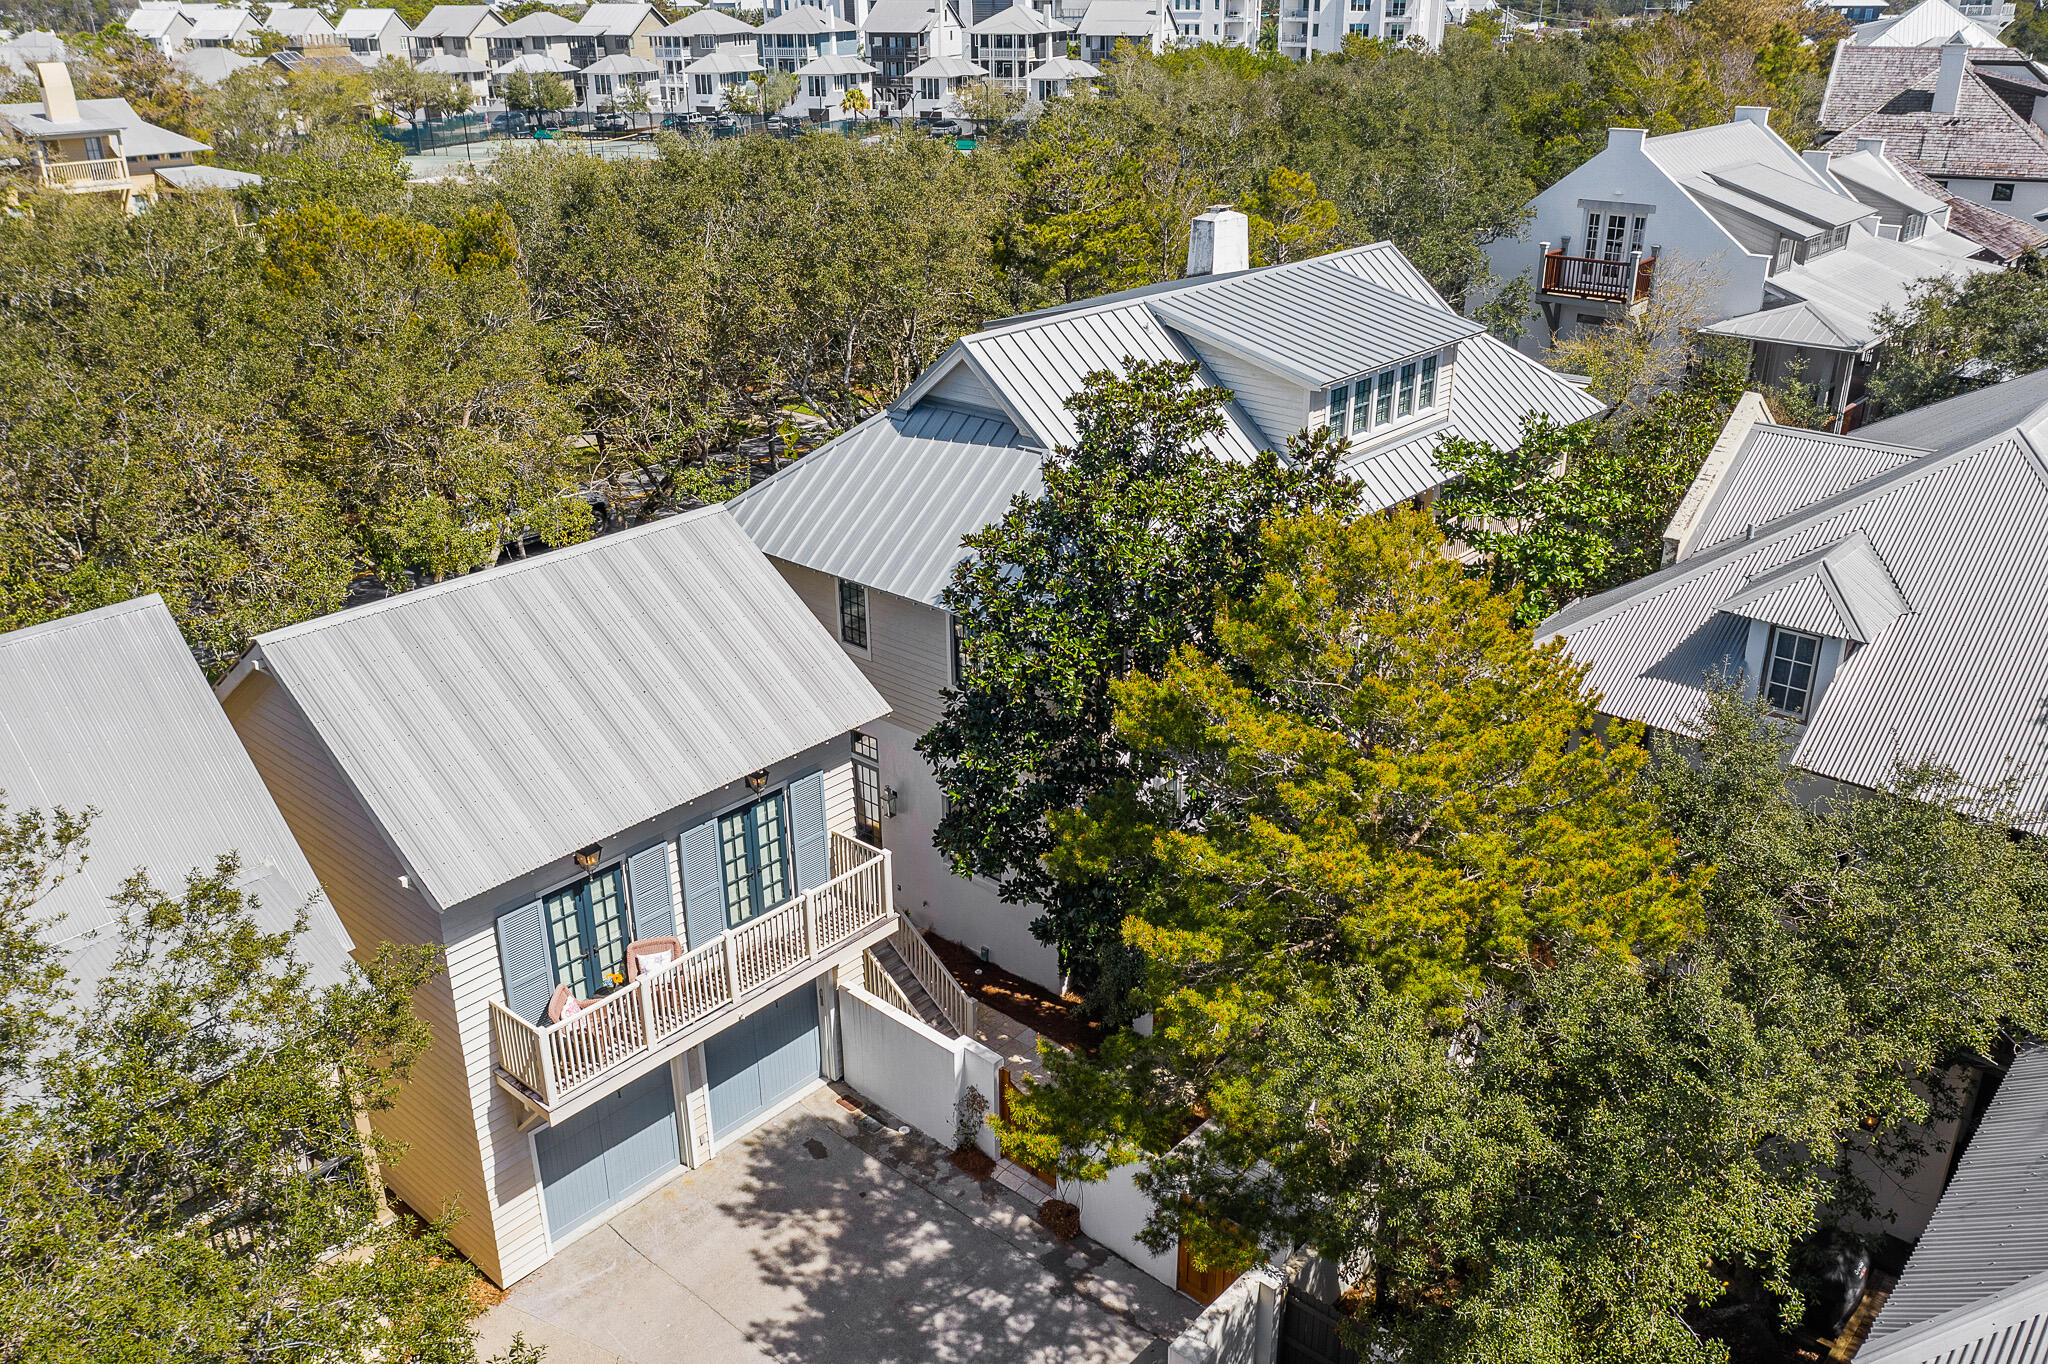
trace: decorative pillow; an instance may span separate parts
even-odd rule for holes
[[[669,963],[673,955],[671,951],[665,949],[655,952],[637,954],[635,959],[640,974],[647,974]]]
[[[563,1020],[572,1018],[584,1011],[585,1005],[574,997],[565,1000],[561,1009],[561,1016]]]

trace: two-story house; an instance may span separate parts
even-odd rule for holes
[[[1828,148],[1854,147],[1861,138],[1882,138],[1893,156],[1962,198],[2029,221],[2048,221],[2048,67],[2004,46],[1977,48],[1960,32],[1938,47],[1845,47],[1836,52],[1819,118],[1832,137]]]
[[[336,32],[347,44],[351,53],[366,66],[373,66],[386,57],[395,57],[409,62],[414,59],[413,34],[396,10],[387,8],[355,8],[345,11],[335,25]]]
[[[1048,61],[1067,56],[1067,28],[1044,11],[1024,4],[1010,5],[971,25],[969,32],[969,56],[992,83],[1001,88],[1028,97],[1030,77]]]
[[[1261,17],[1260,7],[1247,0],[1170,0],[1171,17],[1178,40],[1185,45],[1210,44],[1233,47],[1256,47]]]
[[[713,112],[723,107],[724,76],[731,75],[742,81],[754,70],[759,70],[759,38],[754,26],[708,5],[693,11],[654,34],[655,58],[661,65],[660,81],[663,105],[668,111]],[[745,69],[690,72],[690,66],[725,49],[729,56],[752,64]]]
[[[796,69],[796,75],[800,83],[797,97],[785,112],[792,116],[820,124],[870,116],[876,104],[871,83],[875,68],[857,55],[827,54],[813,59]]]
[[[296,49],[348,46],[336,29],[320,11],[307,6],[274,4],[267,11],[260,27],[265,31],[276,34],[283,38],[287,48]]]
[[[0,635],[0,693],[7,697],[7,724],[0,728],[0,785],[10,818],[30,811],[93,811],[83,856],[27,910],[81,987],[76,1003],[87,1006],[123,946],[112,901],[129,875],[143,871],[157,890],[176,895],[192,872],[211,873],[223,854],[238,857],[237,887],[246,894],[249,917],[266,933],[287,932],[303,910],[307,925],[294,944],[315,989],[342,981],[349,970],[351,943],[304,855],[219,706],[161,597],[151,595]]]
[[[360,951],[383,941],[438,944],[447,968],[414,998],[435,1037],[395,1107],[372,1121],[408,1149],[389,1182],[414,1209],[460,1208],[450,1239],[492,1279],[507,1285],[671,1175],[704,1163],[841,1070],[840,1010],[898,941],[914,956],[923,942],[898,933],[889,855],[873,843],[882,778],[870,726],[887,705],[722,508],[710,507],[263,634],[217,687],[221,702]],[[948,1090],[933,1105],[949,1115],[958,1093]]]
[[[875,66],[874,89],[878,100],[898,111],[908,111],[916,90],[911,72],[938,58],[965,67],[966,29],[952,0],[878,0],[861,26],[868,60]],[[947,79],[935,70],[920,78],[935,81]],[[937,106],[941,92],[932,90],[932,105]],[[969,66],[965,75],[979,74]]]
[[[818,58],[830,56],[856,57],[859,47],[859,32],[852,22],[821,6],[796,4],[765,20],[756,31],[760,61],[767,70],[794,73]]]
[[[1562,638],[1608,715],[1679,733],[1701,713],[1710,679],[1729,679],[1793,727],[1791,764],[1816,778],[1866,788],[1882,787],[1899,763],[1936,762],[1987,789],[2011,781],[2023,825],[2048,829],[2048,738],[2042,731],[2041,699],[2048,689],[2048,557],[2048,374],[2044,371],[1873,423],[1846,437],[1771,425],[1753,394],[1738,406],[1667,529],[1665,569],[1569,606],[1537,627],[1538,643]]]
[[[133,212],[172,185],[160,181],[158,173],[193,166],[193,155],[211,149],[205,144],[143,120],[123,98],[77,100],[66,65],[41,62],[34,67],[44,95],[40,103],[0,104],[0,121],[28,144],[35,174],[42,187],[72,192],[116,195]]]
[[[192,25],[185,38],[189,46],[197,48],[229,48],[253,41],[260,27],[254,15],[245,7],[218,5],[201,9],[192,17]]]
[[[747,89],[755,75],[765,70],[754,48],[721,44],[707,55],[690,62],[683,73],[689,112],[703,115],[723,114],[734,108],[734,97]]]
[[[1441,45],[1447,14],[1445,0],[1278,0],[1278,51],[1297,62],[1311,60],[1315,55],[1340,52],[1351,37],[1389,42],[1396,45],[1419,44],[1434,50]]]
[[[2048,229],[1962,198],[1889,154],[1883,138],[1865,137],[1830,145],[1829,173],[1846,191],[1878,212],[1878,233],[1910,242],[1929,227],[1941,228],[1975,247],[1975,259],[2008,266],[2048,244]]]
[[[175,56],[189,49],[194,16],[188,12],[198,7],[186,5],[174,0],[144,0],[122,23],[130,36],[150,44],[165,56]]]
[[[494,7],[487,5],[437,5],[424,16],[413,31],[415,59],[422,63],[435,56],[463,58],[490,64],[490,36],[506,25]]]
[[[1980,248],[1925,219],[1913,230],[1885,230],[1879,210],[1851,193],[1833,174],[1826,151],[1795,152],[1768,126],[1768,109],[1743,106],[1730,123],[1653,137],[1635,129],[1611,128],[1605,149],[1531,200],[1532,219],[1519,236],[1487,247],[1496,276],[1528,278],[1538,313],[1520,344],[1533,355],[1556,340],[1644,310],[1660,275],[1688,271],[1699,288],[1711,332],[1750,342],[1757,381],[1777,385],[1795,374],[1839,415],[1859,400],[1884,338],[1875,320],[1882,308],[1904,309],[1915,286],[1935,277],[1956,278],[1997,267],[1972,258]]]
[[[897,109],[913,116],[959,119],[966,115],[960,99],[961,87],[987,78],[981,67],[964,56],[943,56],[932,58],[911,69],[906,78],[910,91],[910,103]]]
[[[489,60],[495,72],[503,72],[521,57],[540,59],[521,69],[564,71],[579,71],[597,58],[601,36],[599,31],[550,11],[535,11],[488,34]]]
[[[1902,13],[1884,15],[1884,5],[1870,6],[1877,12],[1848,16],[1856,26],[1843,45],[1873,47],[1938,47],[1961,35],[1970,48],[1997,49],[2007,46],[1996,35],[2011,18],[2009,11],[2003,21],[1983,15],[1991,6],[1980,5],[1956,6],[1948,0],[1922,0]],[[1966,9],[1978,11],[1978,15],[1967,14]]]
[[[1565,378],[1516,352],[1452,310],[1390,243],[1250,270],[1245,215],[1226,209],[1206,213],[1195,221],[1188,278],[1010,318],[957,341],[890,408],[750,489],[731,503],[732,513],[888,701],[889,717],[871,726],[890,780],[886,831],[904,911],[1036,982],[1057,989],[1063,977],[1055,952],[1029,933],[1030,908],[1002,903],[991,884],[956,877],[930,844],[945,798],[913,745],[938,719],[962,665],[961,642],[941,601],[967,535],[1002,517],[1014,497],[1038,492],[1043,453],[1079,435],[1065,403],[1093,370],[1123,371],[1129,359],[1199,363],[1197,383],[1233,393],[1210,448],[1231,459],[1283,448],[1296,432],[1330,426],[1350,447],[1345,468],[1362,482],[1366,505],[1383,509],[1429,493],[1444,481],[1431,453],[1451,433],[1512,445],[1532,410],[1566,422],[1596,415],[1603,406]]]

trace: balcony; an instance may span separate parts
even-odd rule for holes
[[[1632,305],[1646,301],[1650,295],[1655,262],[1654,256],[1617,259],[1566,255],[1556,249],[1544,253],[1541,292],[1546,295]]]
[[[41,163],[41,181],[45,187],[70,189],[83,192],[111,189],[127,189],[129,176],[126,160],[122,158],[95,158],[82,160]]]
[[[753,998],[771,998],[851,942],[894,926],[889,853],[834,831],[831,836],[831,880],[592,1003],[576,1017],[545,1026],[532,1024],[493,999],[490,1012],[497,1083],[528,1108],[533,1121],[560,1121],[681,1050],[681,1044],[713,1032],[723,1016]]]

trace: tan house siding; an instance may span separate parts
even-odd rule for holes
[[[1232,390],[1239,403],[1276,447],[1284,447],[1287,438],[1308,425],[1312,417],[1310,390],[1267,372],[1238,356],[1203,343],[1200,348],[1209,367],[1224,386]]]
[[[921,734],[938,722],[943,708],[942,690],[950,685],[951,655],[950,623],[946,614],[937,608],[869,588],[869,649],[864,652],[848,648],[847,652],[891,707],[894,721]],[[838,591],[836,578],[777,558],[773,564],[835,638],[839,638]]]
[[[295,701],[265,673],[252,673],[224,700],[224,708],[364,961],[384,942],[441,943],[441,919],[421,893],[401,887],[402,866]],[[450,1230],[450,1240],[494,1279],[501,1275],[474,1118],[462,1097],[475,1088],[457,1020],[455,971],[469,965],[450,956],[450,972],[437,975],[418,990],[414,1006],[434,1035],[393,1108],[372,1118],[377,1132],[406,1149],[382,1170],[387,1183],[415,1211],[432,1218],[452,1203],[463,1214]]]

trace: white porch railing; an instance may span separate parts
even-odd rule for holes
[[[899,924],[890,941],[931,998],[962,1037],[975,1037],[975,1001],[939,960],[920,932],[907,919]]]
[[[902,1013],[916,1017],[915,1011],[901,989],[871,951],[863,954],[863,982],[866,990]]]
[[[128,178],[126,160],[119,158],[96,158],[83,160],[41,163],[42,182],[47,187],[85,186],[90,187],[112,187],[125,183]]]
[[[829,836],[832,879],[773,911],[594,1001],[573,1018],[543,1026],[527,1022],[496,1000],[491,1001],[491,1026],[497,1067],[542,1109],[553,1109],[611,1072],[661,1046],[759,988],[802,970],[862,931],[882,922],[891,911],[889,855],[836,831]]]

